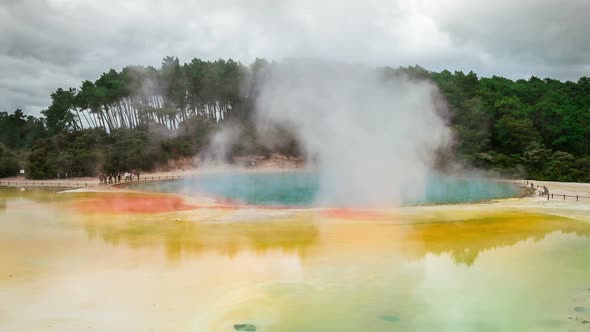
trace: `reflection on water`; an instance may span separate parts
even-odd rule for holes
[[[292,212],[200,209],[195,211],[176,211],[153,214],[86,214],[72,208],[81,197],[74,195],[59,199],[17,199],[5,194],[6,206],[0,213],[0,330],[109,330],[232,331],[234,324],[253,324],[262,331],[583,331],[590,312],[590,225],[576,220],[526,212],[521,210],[483,208],[466,212],[464,208],[428,208],[387,213],[384,218],[373,218],[374,214],[356,214],[368,219],[346,219],[343,214],[323,214],[318,211]]]
[[[116,245],[125,244],[135,248],[142,247],[164,247],[167,257],[173,259],[181,257],[183,253],[188,254],[196,254],[209,251],[232,257],[241,252],[247,250],[260,254],[276,249],[286,253],[295,253],[299,256],[305,255],[305,251],[316,242],[318,235],[318,228],[308,220],[288,219],[279,221],[259,222],[211,223],[179,222],[172,218],[148,222],[140,220],[130,220],[104,223],[99,219],[89,218],[84,225],[91,239],[98,237],[107,243]]]
[[[434,217],[397,217],[385,222],[373,223],[369,220],[354,222],[329,221],[310,213],[275,220],[257,221],[244,221],[228,223],[194,222],[181,222],[172,217],[153,220],[143,217],[136,218],[125,216],[114,222],[104,222],[103,216],[85,218],[84,227],[91,238],[99,237],[106,242],[117,245],[122,243],[135,247],[164,247],[169,258],[177,258],[184,254],[197,254],[204,251],[214,251],[230,257],[241,251],[250,250],[260,254],[274,249],[303,256],[307,249],[317,244],[321,231],[324,238],[346,239],[346,245],[354,247],[357,251],[383,249],[404,253],[409,258],[421,259],[428,254],[449,254],[455,262],[469,265],[473,264],[481,252],[514,245],[522,241],[531,240],[535,242],[541,241],[549,234],[558,231],[563,234],[574,234],[581,237],[590,237],[590,224],[565,218],[539,214],[508,211],[496,212],[481,212],[476,217],[455,219],[450,215],[438,214]]]

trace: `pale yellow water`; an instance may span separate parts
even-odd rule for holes
[[[83,214],[75,205],[85,196],[0,192],[0,331],[234,331],[233,324],[253,324],[261,331],[588,331],[590,316],[590,224],[574,219],[532,213],[528,210],[490,206],[413,208],[381,214],[325,213],[318,211],[199,210],[150,214]]]

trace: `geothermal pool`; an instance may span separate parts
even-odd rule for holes
[[[0,190],[0,331],[234,331],[234,324],[251,324],[261,331],[587,331],[590,318],[590,224],[579,220],[494,204],[424,206],[385,211],[319,210],[245,209],[208,205],[174,195],[106,193],[64,194],[30,191]]]
[[[270,206],[288,206],[305,207],[315,205],[320,191],[320,181],[317,174],[308,172],[237,172],[231,173],[225,172],[214,174],[204,174],[179,180],[160,182],[139,182],[131,183],[128,188],[158,192],[192,194],[207,194],[217,198],[226,199],[241,203]],[[420,197],[401,199],[404,205],[471,202],[518,196],[522,191],[516,186],[507,182],[493,181],[478,177],[466,177],[462,178],[432,174],[429,178],[423,191],[424,195]]]

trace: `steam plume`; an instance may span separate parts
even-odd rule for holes
[[[272,125],[281,125],[293,131],[309,156],[316,160],[320,178],[320,191],[317,204],[324,205],[368,206],[389,206],[406,200],[419,198],[424,192],[427,179],[432,170],[436,150],[450,142],[450,132],[443,119],[437,111],[438,90],[431,82],[412,80],[398,73],[385,77],[384,72],[358,66],[329,64],[320,62],[292,60],[268,67],[259,85],[259,94],[257,100],[257,125],[262,128]]]

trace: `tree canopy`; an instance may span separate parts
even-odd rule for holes
[[[12,113],[0,112],[0,165],[6,165],[0,176],[14,173],[18,167],[28,166],[28,176],[36,178],[54,177],[58,174],[68,172],[73,175],[93,175],[100,170],[131,169],[149,169],[169,158],[195,155],[207,147],[209,135],[222,124],[229,121],[243,129],[241,138],[234,146],[233,153],[269,153],[267,148],[258,143],[251,116],[257,93],[256,87],[264,68],[272,64],[264,59],[256,59],[249,67],[231,59],[211,61],[196,59],[181,64],[177,57],[164,57],[160,68],[135,66],[128,66],[119,71],[112,69],[104,73],[95,81],[83,81],[79,87],[60,88],[51,94],[51,104],[42,112],[43,118],[25,116],[20,109]],[[534,178],[570,181],[590,181],[590,78],[582,77],[576,82],[533,77],[516,81],[501,77],[480,78],[473,72],[429,71],[418,66],[396,68],[376,68],[386,76],[402,72],[415,79],[430,80],[436,84],[449,109],[449,122],[455,133],[454,156],[463,163],[507,175],[527,175]],[[299,150],[293,137],[289,137],[289,147],[281,147],[281,152],[296,154]],[[288,132],[280,131],[282,135],[289,136]]]

